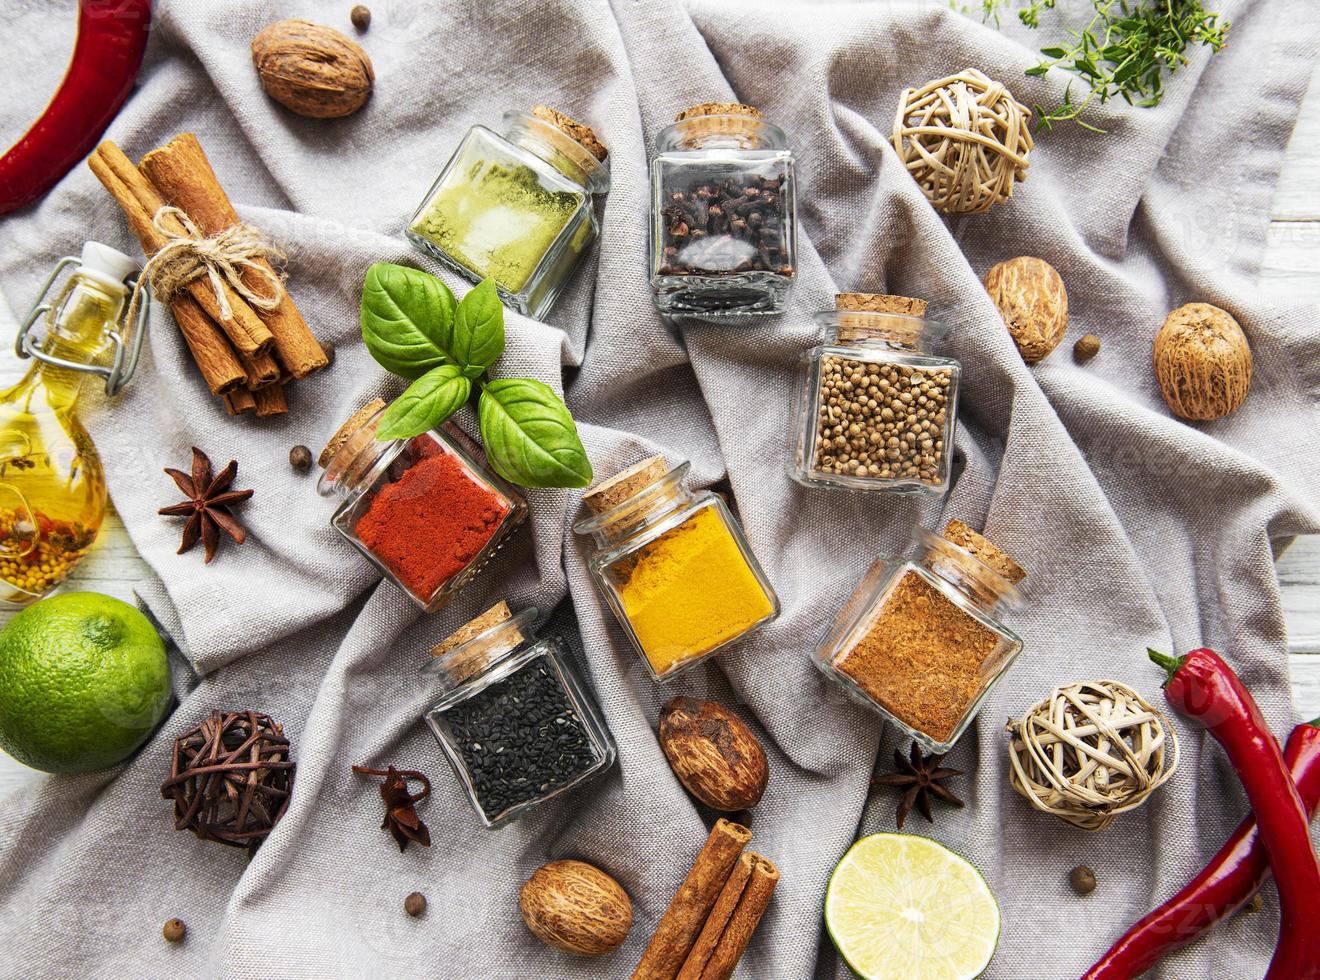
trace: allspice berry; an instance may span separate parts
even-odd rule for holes
[[[1086,866],[1077,866],[1070,872],[1069,879],[1072,888],[1079,895],[1085,896],[1094,891],[1097,883],[1096,875],[1092,869]]]
[[[181,920],[177,918],[172,918],[167,920],[162,929],[162,934],[165,940],[171,943],[179,943],[183,941],[186,935],[187,928],[185,923]]]
[[[1074,346],[1074,359],[1079,363],[1086,363],[1099,353],[1101,344],[1098,337],[1088,333],[1079,339]]]
[[[313,461],[312,453],[308,447],[300,444],[291,448],[289,455],[289,461],[292,468],[299,473],[305,473],[311,468]]]
[[[427,900],[425,896],[419,892],[412,892],[406,898],[404,904],[404,910],[410,916],[415,918],[421,916],[425,913],[427,906]]]
[[[1238,409],[1246,398],[1252,375],[1252,356],[1246,336],[1235,319],[1225,311],[1210,304],[1197,302],[1184,305],[1170,313],[1155,338],[1152,353],[1153,368],[1164,399],[1171,412],[1184,419],[1205,421],[1223,418]]]
[[[358,4],[353,7],[350,13],[350,21],[358,32],[365,32],[369,27],[371,20],[371,10],[364,5]]]

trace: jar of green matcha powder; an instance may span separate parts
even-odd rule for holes
[[[502,136],[481,125],[472,126],[408,223],[407,236],[414,244],[474,282],[493,278],[506,305],[526,315],[540,319],[549,309],[577,261],[599,234],[593,196],[608,191],[607,150],[590,128],[546,106],[536,106],[531,113],[506,112]]]

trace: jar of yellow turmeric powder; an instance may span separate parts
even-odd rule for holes
[[[779,615],[779,601],[749,547],[741,528],[722,499],[709,491],[693,494],[682,485],[690,465],[685,462],[670,470],[662,457],[654,457],[632,466],[589,491],[583,499],[592,515],[574,525],[577,533],[593,535],[595,545],[589,560],[589,568],[627,634],[655,679],[665,681],[703,660]]]

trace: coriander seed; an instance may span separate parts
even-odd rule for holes
[[[370,9],[364,5],[358,4],[353,7],[350,13],[350,19],[352,24],[359,33],[363,33],[368,30],[372,17]]]
[[[421,892],[412,892],[405,898],[404,909],[407,915],[414,918],[422,916],[425,912],[427,907],[427,899]]]
[[[171,943],[180,943],[185,939],[187,930],[186,924],[181,920],[177,918],[172,918],[167,920],[162,929],[162,934],[165,940]]]
[[[1078,339],[1074,346],[1074,359],[1079,363],[1085,363],[1097,355],[1100,349],[1100,342],[1098,337],[1089,333]]]
[[[309,471],[313,462],[313,458],[310,449],[303,444],[293,446],[289,454],[289,461],[292,468],[299,473],[305,473]]]
[[[1070,872],[1069,879],[1071,886],[1076,893],[1083,896],[1088,895],[1095,890],[1097,883],[1096,875],[1092,869],[1086,866],[1077,866]]]

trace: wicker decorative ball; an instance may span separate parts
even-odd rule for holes
[[[895,150],[932,205],[944,214],[980,213],[1011,196],[1014,183],[1025,179],[1033,142],[1030,130],[1031,111],[1014,99],[1005,86],[975,69],[965,69],[962,73],[902,91],[891,137]]]
[[[1012,787],[1038,809],[1085,830],[1102,830],[1120,814],[1139,807],[1174,773],[1180,756],[1176,736],[1166,716],[1126,685],[1110,679],[1077,683],[1055,689],[1052,694],[1032,707],[1021,719],[1008,723]]]
[[[235,847],[256,849],[281,819],[289,803],[295,764],[290,758],[290,744],[281,727],[267,715],[253,712],[215,712],[198,726],[174,741],[170,776],[161,787],[162,796],[174,802],[175,830],[191,829],[199,838]]]

